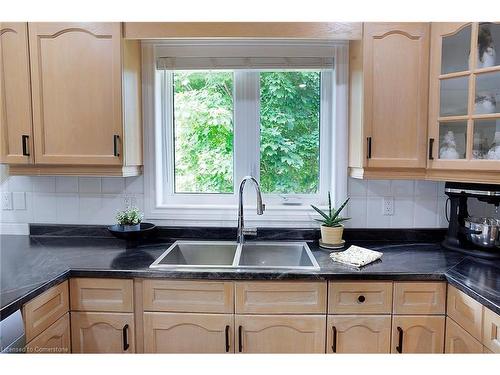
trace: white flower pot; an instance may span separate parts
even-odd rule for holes
[[[321,227],[321,232],[322,242],[325,244],[338,244],[341,242],[344,228],[342,225],[338,227],[327,227],[323,225]]]

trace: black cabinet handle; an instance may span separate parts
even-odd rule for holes
[[[433,150],[434,138],[430,138],[429,141],[429,145],[428,156],[429,160],[434,160],[433,154]]]
[[[398,353],[402,353],[403,351],[403,329],[401,327],[397,327],[397,328],[399,335],[398,346],[396,346],[396,350]]]
[[[243,327],[240,325],[238,328],[238,348],[239,352],[242,352],[243,347],[242,344],[242,335]]]
[[[335,353],[336,353],[337,345],[337,330],[335,326],[332,326],[332,331],[333,335],[332,342],[332,352]]]
[[[27,135],[22,135],[22,152],[23,156],[30,156],[29,149],[29,144],[28,146],[29,140],[29,136]]]
[[[367,158],[370,159],[372,155],[372,137],[367,137]]]
[[[123,334],[123,350],[125,351],[129,348],[128,337],[128,331],[129,325],[127,324],[126,323],[122,330]]]
[[[229,340],[229,334],[230,326],[228,325],[226,325],[225,330],[225,351],[228,352],[229,352],[230,347]]]
[[[120,139],[119,135],[114,135],[113,137],[114,155],[114,156],[119,157],[120,155],[118,146],[119,140]]]
[[[359,303],[363,303],[366,299],[364,295],[360,295],[359,297],[358,295],[358,301]]]

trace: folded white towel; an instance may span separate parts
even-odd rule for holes
[[[381,258],[383,253],[352,245],[347,250],[340,252],[335,253],[331,253],[330,256],[334,261],[357,267],[361,267],[373,262]]]

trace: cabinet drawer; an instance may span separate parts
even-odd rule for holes
[[[390,314],[392,310],[392,282],[329,282],[329,303],[328,308],[329,314]]]
[[[49,327],[26,345],[27,353],[31,354],[36,353],[49,353],[58,354],[71,353],[70,334],[70,322],[69,313],[67,313]]]
[[[482,323],[483,311],[483,307],[480,303],[454,287],[450,285],[448,286],[447,309],[447,315],[450,317],[476,339],[481,341],[483,321]]]
[[[234,313],[234,294],[232,282],[206,281],[161,280],[144,279],[143,282],[143,306],[145,311],[186,312],[223,313]]]
[[[490,350],[495,353],[500,353],[500,316],[492,311],[485,307],[484,310],[483,333],[483,344]]]
[[[446,321],[445,353],[483,353],[483,345],[450,318],[447,316]]]
[[[69,310],[69,303],[68,282],[66,281],[57,286],[53,287],[23,306],[23,314],[25,322],[25,329],[26,341],[30,341],[54,323]]]
[[[237,282],[235,290],[235,305],[236,313],[291,314],[326,314],[327,282],[265,282]]]
[[[133,280],[127,279],[85,278],[74,278],[70,280],[71,306],[71,311],[92,311],[115,312],[133,312]]]
[[[421,315],[445,314],[446,287],[446,283],[442,282],[396,282],[394,285],[394,305],[393,310],[394,314],[423,314]]]
[[[230,314],[194,314],[180,313],[146,312],[144,315],[144,349],[145,353],[234,353],[234,315]]]

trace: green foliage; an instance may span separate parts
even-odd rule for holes
[[[261,72],[260,77],[260,100],[261,144],[260,183],[263,192],[274,193],[317,193],[319,178],[319,120],[320,98],[320,73],[307,71],[291,72]],[[233,73],[226,72],[183,71],[174,73],[175,145],[175,192],[212,192],[229,193],[233,191]]]
[[[320,72],[295,72],[264,72],[260,74],[261,120],[261,147],[260,182],[263,192],[282,193],[313,193],[317,192],[319,180],[319,124],[320,102]]]
[[[139,211],[139,209],[135,207],[131,207],[131,208],[121,211],[118,212],[116,218],[118,224],[123,225],[135,225],[141,223],[141,222],[143,218],[143,214]]]
[[[341,226],[341,223],[351,218],[346,218],[339,216],[341,212],[347,204],[349,200],[349,198],[346,199],[338,209],[332,209],[331,199],[330,192],[328,192],[328,202],[329,208],[327,213],[312,204],[311,207],[322,216],[322,219],[313,219],[322,223],[323,226],[330,227],[337,227]]]

